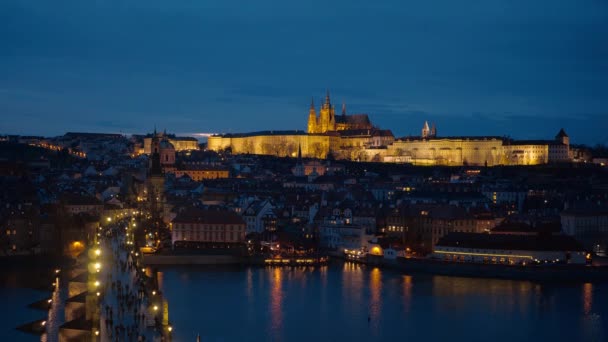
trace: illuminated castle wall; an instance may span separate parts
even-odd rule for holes
[[[151,146],[153,137],[158,137],[161,139],[166,139],[174,147],[176,151],[197,150],[199,149],[198,141],[196,138],[188,137],[177,137],[174,135],[169,135],[165,132],[156,133],[155,129],[155,133],[150,136],[144,138],[144,146],[143,153],[150,154],[152,149]]]
[[[408,137],[396,140],[390,130],[382,130],[373,126],[366,114],[347,115],[345,105],[340,115],[336,115],[328,93],[318,115],[312,102],[309,110],[307,132],[299,131],[268,131],[251,133],[215,135],[208,138],[208,149],[216,151],[231,149],[234,154],[255,154],[296,157],[300,145],[303,157],[324,158],[330,153],[337,159],[399,163],[411,163],[417,165],[445,165],[449,166],[472,165],[532,165],[571,161],[568,135],[562,129],[553,140],[519,141],[496,136],[478,137],[438,137],[436,127],[425,122],[419,137]]]
[[[299,145],[300,146],[304,157],[320,158],[325,158],[330,150],[330,146],[338,146],[339,136],[328,134],[308,134],[301,131],[267,131],[244,134],[228,134],[220,136],[212,136],[208,138],[208,149],[218,151],[231,148],[233,153],[240,154],[259,154],[264,155],[287,156],[296,157]]]
[[[411,163],[417,165],[449,165],[455,166],[464,165],[534,165],[558,162],[566,162],[571,160],[569,145],[569,138],[562,129],[555,138],[555,140],[513,140],[500,137],[435,137],[434,133],[425,138],[424,131],[428,131],[428,123],[423,130],[423,137],[404,138],[396,141],[388,147],[384,156],[384,162]],[[434,127],[430,131],[435,131]]]
[[[208,137],[208,149],[216,151],[230,148],[233,153],[252,154],[258,154],[296,157],[299,145],[304,157],[325,158],[330,152],[338,158],[347,159],[358,159],[366,153],[362,152],[365,148],[385,146],[393,142],[394,138],[391,132],[387,130],[382,130],[374,128],[366,114],[347,115],[345,105],[343,105],[342,113],[336,117],[334,107],[331,103],[330,97],[328,92],[317,116],[313,102],[309,111],[308,128],[307,132],[299,131],[268,131],[240,134],[227,134]]]
[[[415,137],[417,138],[408,138],[394,142],[387,150],[385,160],[389,162],[405,162],[420,165],[486,165],[491,166],[505,163],[503,147],[503,140],[497,137],[477,138],[469,137],[433,138],[427,139]]]

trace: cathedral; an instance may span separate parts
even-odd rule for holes
[[[346,114],[346,105],[342,105],[342,112],[337,116],[328,91],[318,113],[312,100],[308,116],[307,131],[265,131],[259,132],[215,135],[208,138],[208,149],[217,151],[229,149],[234,153],[275,155],[296,157],[299,151],[304,157],[324,158],[331,154],[338,159],[347,159],[360,160],[367,159],[365,148],[383,148],[394,141],[394,137],[390,130],[382,130],[373,126],[367,114]],[[375,156],[379,151],[369,151]]]
[[[335,115],[335,107],[331,104],[329,92],[327,92],[325,99],[320,109],[318,117],[314,104],[314,100],[311,100],[311,106],[310,106],[307,130],[308,133],[323,133],[335,131],[341,131],[359,129],[374,129],[367,114],[361,114],[347,115],[345,103],[342,106],[342,113],[338,116]]]
[[[420,136],[411,136],[395,139],[391,131],[374,127],[367,114],[347,114],[345,104],[340,114],[336,115],[335,107],[331,102],[328,91],[318,112],[312,100],[310,105],[306,132],[301,131],[265,131],[259,132],[216,135],[209,137],[207,148],[214,151],[229,150],[236,154],[255,154],[296,157],[325,158],[330,155],[336,159],[398,163],[406,163],[416,165],[445,165],[450,166],[473,165],[533,165],[569,161],[571,157],[568,136],[562,129],[554,140],[516,140],[494,136],[438,136],[436,125],[425,121]]]

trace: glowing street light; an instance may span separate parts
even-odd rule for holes
[[[100,249],[96,249],[95,252],[95,253],[98,257],[99,255],[100,257],[101,251]]]
[[[107,222],[111,222],[112,220],[112,218],[111,217],[107,217]]]
[[[99,281],[95,281],[94,283],[95,287],[97,287],[101,284],[100,283]]]
[[[153,308],[155,312],[156,311],[158,310],[158,306],[156,305],[155,304]]]

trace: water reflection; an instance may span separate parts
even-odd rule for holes
[[[455,310],[462,310],[471,305],[468,301],[472,298],[485,298],[485,304],[489,307],[486,309],[493,313],[502,312],[513,312],[518,311],[523,314],[528,306],[525,300],[532,289],[532,283],[524,281],[516,281],[496,279],[476,279],[455,277],[439,276],[433,276],[433,295],[442,298],[435,303],[441,309],[450,311]]]
[[[282,329],[283,319],[282,305],[283,297],[282,283],[283,273],[284,268],[275,267],[269,274],[271,279],[270,284],[271,288],[270,297],[270,313],[271,317],[270,322],[270,329],[275,340],[280,340],[280,334]]]
[[[582,326],[585,333],[585,339],[591,341],[605,341],[607,337],[606,334],[606,322],[602,322],[605,318],[594,312],[593,304],[594,300],[594,285],[591,283],[585,283],[582,287],[582,297],[583,311],[584,315],[582,319]]]
[[[328,305],[328,301],[329,301],[327,293],[328,292],[327,287],[328,279],[327,275],[328,271],[328,266],[321,266],[319,269],[319,274],[320,282],[321,286],[319,286],[320,297],[320,301],[319,316],[320,317],[326,320],[329,318]]]
[[[249,303],[251,303],[253,299],[253,272],[251,268],[248,268],[246,274],[246,284],[247,282],[246,291],[246,295]]]
[[[584,314],[586,315],[590,315],[592,311],[593,295],[593,285],[590,283],[585,283],[583,286],[583,302]]]
[[[403,304],[405,313],[409,313],[412,299],[412,286],[413,288],[412,280],[412,276],[408,275],[404,275],[406,276],[403,276],[403,296],[404,302]]]
[[[305,341],[316,340],[340,341],[357,340],[373,341],[391,339],[414,340],[477,340],[479,336],[496,336],[495,341],[532,340],[577,341],[604,340],[606,323],[603,318],[607,308],[597,303],[608,302],[606,286],[602,284],[573,285],[539,284],[517,281],[447,277],[423,275],[405,275],[391,271],[348,263],[341,263],[314,269],[300,268],[244,268],[235,273],[220,269],[164,271],[164,288],[168,301],[172,303],[171,320],[180,324],[175,340],[192,340],[198,331],[204,332],[207,340]],[[225,292],[229,290],[230,296],[200,296],[200,293]],[[221,306],[230,309],[219,312],[209,309]],[[432,329],[440,321],[444,329]],[[239,329],[234,329],[233,322],[239,322]],[[568,327],[560,330],[555,327]]]
[[[341,283],[342,289],[342,305],[346,308],[344,309],[350,311],[359,309],[359,307],[363,301],[363,290],[365,286],[364,281],[364,272],[361,265],[359,264],[347,262],[343,266],[342,279]]]
[[[370,275],[370,285],[369,283],[370,291],[369,314],[370,327],[371,326],[373,335],[377,336],[379,334],[380,326],[380,321],[382,309],[382,278],[381,272],[379,268],[376,267],[371,270]]]

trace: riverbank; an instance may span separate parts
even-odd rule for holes
[[[165,254],[143,254],[143,263],[150,266],[159,265],[235,265],[262,266],[313,266],[325,264],[329,261],[327,257],[293,257],[271,258],[260,256],[251,257],[247,256],[228,255],[222,254]]]
[[[510,265],[465,263],[457,263],[418,258],[397,258],[391,260],[369,255],[367,257],[357,261],[364,264],[378,266],[410,273],[421,273],[437,275],[479,278],[488,278],[550,282],[608,282],[608,266],[574,265],[530,265],[526,266]]]
[[[370,255],[356,260],[346,259],[341,256],[334,255],[334,258],[342,259],[363,264],[401,271],[407,274],[416,273],[462,277],[541,281],[578,282],[608,282],[608,266],[572,265],[531,265],[525,266],[469,263],[457,263],[419,258],[407,258],[385,259],[383,257]],[[167,254],[146,254],[143,258],[144,264],[150,266],[195,265],[230,265],[253,266],[314,266],[326,264],[328,259],[285,258],[275,259],[260,257],[248,257],[232,255],[186,254],[173,255]]]
[[[222,265],[235,265],[246,264],[246,259],[242,257],[233,255],[199,255],[195,254],[189,255],[179,255],[157,254],[143,254],[143,261],[144,265]]]

